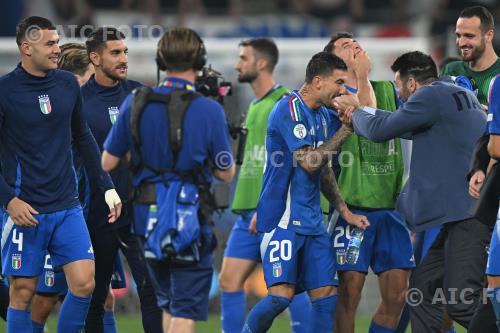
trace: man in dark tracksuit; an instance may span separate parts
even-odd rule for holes
[[[86,218],[94,249],[96,270],[95,280],[96,284],[86,322],[86,331],[94,333],[103,332],[104,303],[108,292],[114,264],[119,249],[121,249],[127,260],[138,288],[144,329],[146,333],[157,333],[162,332],[161,311],[157,304],[153,289],[147,273],[139,238],[131,233],[133,214],[124,210],[122,217],[113,224],[108,223],[107,218],[106,207],[98,201],[103,197],[102,191],[90,180],[85,188],[89,189],[87,194],[88,202],[88,214]],[[128,50],[122,33],[113,28],[101,28],[93,32],[89,37],[86,43],[88,54],[96,72],[82,88],[83,106],[83,112],[88,123],[101,150],[106,137],[119,112],[118,108],[128,94],[137,87],[142,85],[138,82],[127,79],[127,54]],[[119,168],[111,173],[112,178],[119,194],[123,199],[127,198],[129,174],[127,166],[125,162]]]
[[[412,275],[410,282],[410,293],[407,300],[414,303],[410,310],[413,332],[441,332],[444,305],[449,316],[464,327],[468,327],[482,294],[483,281],[487,255],[486,250],[490,235],[489,228],[473,219],[468,211],[473,199],[468,195],[467,173],[469,161],[476,141],[485,132],[486,116],[474,93],[451,83],[437,80],[437,68],[431,57],[419,52],[410,52],[399,57],[392,66],[399,95],[406,102],[397,112],[391,113],[360,106],[353,95],[337,98],[337,105],[343,116],[351,117],[355,132],[375,142],[381,142],[398,136],[413,140],[410,176],[398,199],[397,209],[416,231],[435,226],[444,225],[429,251]]]

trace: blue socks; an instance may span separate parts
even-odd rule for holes
[[[270,328],[275,317],[278,315],[288,307],[290,303],[290,300],[286,298],[270,294],[269,294],[255,305],[250,312],[247,319],[242,331],[244,333],[265,333]]]
[[[445,332],[443,333],[456,333],[456,331],[454,327],[451,328]]]
[[[103,321],[103,325],[104,333],[117,333],[116,322],[113,310],[109,312],[105,312],[104,314]]]
[[[32,332],[35,333],[43,333],[44,331],[44,324],[40,324],[36,322],[32,321]]]
[[[309,326],[309,320],[311,313],[311,303],[307,292],[302,292],[304,293],[297,294],[292,300],[289,306],[290,313],[291,317],[291,325],[292,333],[306,333]]]
[[[32,333],[32,329],[31,312],[27,310],[19,310],[8,307],[7,312],[7,333]]]
[[[226,333],[241,333],[245,321],[246,311],[246,303],[245,294],[243,290],[233,292],[221,292],[221,319],[222,331]]]
[[[487,291],[487,295],[491,302],[493,307],[494,312],[495,312],[497,328],[498,328],[500,332],[500,288],[488,288]]]
[[[335,313],[338,297],[337,295],[332,295],[327,297],[316,299],[311,301],[312,307],[312,317],[310,321],[309,332],[321,333],[326,332],[332,332],[334,327],[335,321]]]
[[[57,333],[79,333],[83,329],[90,304],[91,296],[85,297],[80,297],[73,295],[69,290],[65,298],[60,311],[58,323]]]
[[[381,326],[377,324],[372,320],[369,329],[369,333],[393,333],[397,332],[397,329],[392,329],[384,327]]]

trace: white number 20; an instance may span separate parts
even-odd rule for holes
[[[280,260],[287,261],[291,259],[292,253],[292,244],[290,240],[286,240],[278,241],[274,240],[269,243],[270,246],[273,247],[270,252],[270,263],[275,262]],[[276,252],[279,252],[279,257],[275,256]]]
[[[15,228],[13,231],[12,239],[12,243],[17,244],[19,253],[20,252],[22,252],[23,246],[23,233],[21,232],[17,233],[17,231]]]

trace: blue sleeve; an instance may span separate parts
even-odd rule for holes
[[[291,100],[289,98],[278,104],[270,123],[269,126],[273,126],[278,129],[279,132],[286,143],[290,152],[293,152],[302,147],[307,146],[312,146],[312,141],[307,129],[306,123],[304,118],[304,112],[300,113],[299,105],[291,103],[284,103]]]
[[[500,135],[500,80],[498,76],[491,82],[488,97],[488,130],[490,134]]]
[[[407,136],[407,133],[428,128],[433,125],[439,116],[439,112],[432,112],[436,107],[436,102],[435,93],[431,87],[425,86],[417,91],[404,105],[395,112],[390,112],[378,110],[373,114],[362,110],[358,110],[353,113],[353,126],[356,134],[363,136],[374,142],[383,142],[395,138]]]
[[[213,165],[218,169],[225,170],[231,167],[234,162],[230,140],[229,132],[225,114],[222,107],[218,104],[215,104],[216,106],[213,113],[213,118],[211,121],[211,138],[209,138],[210,145],[209,149]]]
[[[112,127],[104,143],[104,149],[109,153],[114,156],[121,157],[125,155],[130,149],[130,141],[129,137],[130,129],[130,118],[131,104],[133,95],[131,94],[126,97],[119,109],[120,111],[117,119],[115,123]]]
[[[3,176],[2,171],[0,168],[0,209],[3,205],[4,206],[6,207],[9,202],[16,196],[14,189],[8,185]],[[1,133],[3,127],[4,121],[4,111],[2,106],[0,102],[0,131]]]
[[[102,170],[101,165],[100,156],[101,156],[99,148],[89,128],[84,116],[82,109],[82,99],[80,89],[77,84],[75,89],[78,89],[78,94],[76,103],[72,114],[71,123],[73,142],[81,156],[86,169],[92,182],[94,182],[100,186],[103,191],[114,188],[114,185],[109,174]]]

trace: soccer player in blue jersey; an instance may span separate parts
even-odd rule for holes
[[[54,26],[49,20],[39,17],[30,17],[18,23],[16,39],[21,56],[21,62],[14,70],[0,79],[0,129],[2,173],[0,179],[0,204],[6,208],[8,215],[3,224],[2,249],[3,274],[9,276],[11,297],[7,317],[7,333],[32,333],[32,327],[29,306],[35,290],[38,276],[42,271],[47,249],[51,256],[53,265],[64,270],[69,289],[59,315],[58,332],[79,332],[83,327],[94,285],[94,272],[93,251],[78,197],[71,150],[72,141],[82,153],[83,160],[91,175],[105,190],[104,199],[110,208],[109,222],[113,224],[120,215],[121,203],[109,176],[99,168],[99,149],[82,115],[80,89],[73,74],[56,69],[60,51],[58,44],[59,38]]]
[[[250,105],[246,118],[246,127],[248,131],[245,148],[245,158],[239,171],[239,175],[232,206],[233,211],[239,216],[234,225],[227,243],[219,279],[221,291],[221,314],[222,328],[225,333],[240,333],[243,327],[246,314],[246,305],[243,287],[245,281],[257,266],[260,261],[260,238],[255,228],[256,218],[256,209],[262,185],[262,177],[265,159],[265,141],[267,124],[270,113],[276,102],[289,93],[288,89],[275,82],[273,78],[273,70],[278,61],[278,49],[275,43],[267,38],[255,38],[241,42],[239,58],[235,67],[239,74],[238,81],[242,83],[247,82],[251,84],[255,97]],[[299,333],[307,331],[310,303],[307,294],[303,293],[294,298],[290,306],[291,324],[293,333]]]
[[[113,272],[114,263],[120,249],[125,255],[136,283],[141,304],[142,321],[145,333],[153,333],[161,331],[161,310],[158,306],[152,285],[147,272],[139,238],[131,232],[133,214],[130,209],[124,209],[122,216],[113,224],[106,223],[106,206],[102,200],[103,192],[98,183],[87,178],[88,172],[82,178],[88,179],[86,186],[88,190],[87,197],[88,210],[86,218],[94,250],[96,270],[95,278],[96,282],[88,315],[86,321],[86,331],[98,333],[103,332],[103,315],[106,323],[114,322],[113,312],[104,312],[104,305]],[[114,27],[103,27],[97,29],[90,34],[86,42],[87,53],[96,73],[82,87],[83,106],[82,110],[86,120],[101,150],[109,132],[118,115],[119,107],[127,95],[131,93],[133,89],[142,86],[139,82],[127,79],[128,61],[128,49],[125,39],[125,35]],[[126,205],[129,188],[129,169],[127,163],[121,163],[117,169],[110,173],[119,195]]]
[[[500,333],[500,224],[498,218],[493,232],[489,249],[489,254],[486,272],[488,281],[488,296],[492,303],[497,321],[497,327]],[[490,136],[488,146],[488,151],[492,159],[488,172],[500,158],[500,75],[497,75],[492,81],[490,87],[488,97],[488,108],[489,112],[488,119],[488,128]]]
[[[338,57],[327,52],[320,52],[312,57],[307,66],[305,83],[299,91],[294,91],[276,104],[269,118],[266,141],[267,158],[262,189],[257,209],[257,231],[264,233],[261,243],[261,256],[268,293],[251,311],[242,332],[266,332],[277,315],[287,308],[296,293],[307,290],[312,301],[312,311],[309,332],[331,332],[334,324],[334,315],[337,298],[333,250],[323,219],[320,203],[320,189],[326,197],[349,223],[365,229],[369,224],[365,217],[351,213],[340,195],[333,171],[327,163],[352,132],[351,128],[344,125],[333,135],[331,113],[326,107],[331,107],[335,97],[345,92],[344,84],[347,77],[347,65]]]

